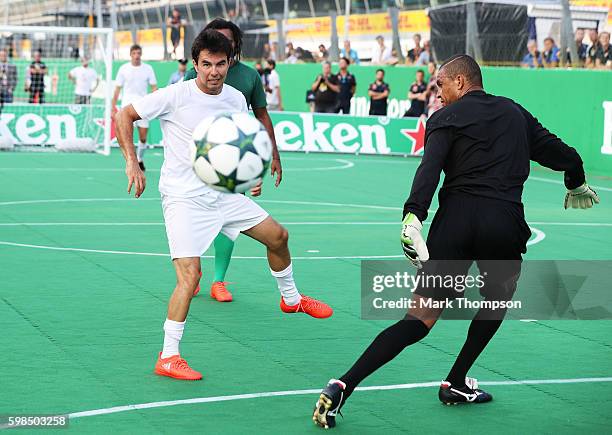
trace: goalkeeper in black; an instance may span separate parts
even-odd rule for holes
[[[475,60],[468,55],[457,55],[445,62],[440,68],[437,79],[438,97],[444,106],[427,121],[425,153],[414,178],[410,195],[405,204],[401,240],[404,251],[409,260],[426,274],[465,275],[474,261],[487,280],[480,291],[485,300],[511,300],[516,289],[522,258],[531,233],[525,220],[522,199],[523,186],[530,172],[530,160],[557,171],[563,171],[566,189],[564,208],[589,208],[600,201],[597,195],[586,183],[582,160],[574,148],[568,146],[545,128],[525,109],[510,99],[488,94],[483,89],[481,70]],[[429,307],[423,303],[426,299],[441,300],[461,295],[452,289],[426,288],[421,286],[416,289],[412,298],[414,302],[404,318],[381,332],[351,368],[337,379],[330,380],[317,401],[313,417],[314,423],[326,428],[335,426],[337,413],[360,382],[398,355],[403,349],[423,339],[435,324],[444,309]],[[506,313],[504,309],[481,308],[471,322],[465,343],[439,391],[439,399],[446,404],[489,402],[493,396],[478,388],[476,380],[467,377],[468,371],[500,326]],[[446,175],[439,193],[439,207],[432,222],[426,244],[421,235],[422,225],[438,184],[441,171]]]

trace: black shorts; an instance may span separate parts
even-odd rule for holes
[[[510,202],[465,194],[453,194],[442,201],[429,230],[427,244],[431,260],[425,263],[422,271],[425,275],[452,276],[466,275],[475,261],[480,275],[484,276],[485,285],[480,288],[480,293],[485,299],[496,300],[510,300],[515,291],[521,268],[522,256],[526,251],[526,245],[531,233],[525,221],[522,205]],[[424,287],[417,287],[414,293],[427,297],[439,299],[463,297],[463,293],[452,288],[440,287],[436,284]],[[433,283],[439,281],[429,280]]]

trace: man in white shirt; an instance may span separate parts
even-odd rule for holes
[[[326,304],[299,293],[293,278],[291,259],[287,244],[288,232],[257,204],[245,195],[224,193],[211,189],[196,176],[191,155],[193,146],[192,132],[203,118],[229,112],[244,112],[245,122],[253,120],[247,115],[247,103],[241,92],[224,83],[233,52],[231,42],[220,32],[210,29],[201,31],[192,44],[192,57],[197,76],[195,80],[182,81],[152,93],[123,108],[117,115],[117,131],[119,143],[126,160],[126,174],[128,178],[128,194],[135,186],[135,197],[140,197],[145,189],[146,179],[138,164],[133,145],[133,125],[136,121],[158,118],[165,138],[164,159],[159,181],[166,232],[178,283],[169,301],[167,318],[164,324],[164,343],[155,368],[156,374],[184,380],[199,380],[203,375],[191,368],[180,355],[179,348],[191,300],[201,276],[200,258],[220,232],[234,241],[241,232],[266,245],[271,274],[276,278],[281,296],[280,309],[286,313],[302,312],[318,318],[330,317],[334,311]],[[261,192],[261,184],[251,189],[251,194],[257,197]]]
[[[266,74],[266,82],[264,83],[265,87],[267,107],[269,111],[282,111],[283,109],[279,75],[275,69],[276,63],[272,58],[267,61],[266,69],[270,72]]]
[[[75,104],[90,104],[91,97],[92,93],[99,84],[99,80],[97,72],[93,68],[89,67],[89,59],[84,56],[81,60],[81,66],[73,68],[68,75],[69,80],[75,84]]]
[[[398,59],[393,56],[391,47],[387,47],[385,44],[384,38],[381,34],[375,38],[377,43],[373,51],[371,63],[375,65],[393,65],[397,63]]]
[[[131,62],[123,65],[119,68],[116,78],[116,86],[112,102],[113,114],[117,111],[116,106],[121,90],[121,108],[127,107],[132,103],[146,95],[150,85],[152,93],[157,90],[157,82],[153,68],[149,64],[142,63],[141,59],[142,55],[142,49],[139,45],[135,44],[130,49]],[[144,171],[145,167],[143,162],[143,158],[147,145],[146,145],[149,122],[141,119],[134,124],[138,127],[139,141],[137,152],[137,157],[140,168]]]

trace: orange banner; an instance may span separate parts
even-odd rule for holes
[[[287,37],[296,39],[329,37],[331,30],[331,23],[329,17],[317,17],[313,18],[297,18],[288,20],[287,25],[291,27],[287,32]],[[349,31],[351,35],[372,35],[389,33],[392,31],[390,17],[388,13],[378,13],[374,14],[352,15],[349,18]],[[417,11],[404,11],[399,13],[399,31],[408,33],[421,32],[428,32],[430,27],[428,18],[424,10]],[[343,33],[345,22],[345,16],[338,16],[336,22],[339,33]],[[268,24],[273,27],[277,24],[271,19]]]
[[[608,9],[608,25],[612,25],[612,0],[570,0],[570,4],[574,6],[585,6],[600,7],[604,7]]]

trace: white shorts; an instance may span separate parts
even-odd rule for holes
[[[256,203],[244,195],[240,194],[230,194],[211,192],[211,193],[189,198],[173,197],[162,194],[162,206],[171,258],[200,257],[210,246],[220,232],[232,240],[236,239],[240,233],[254,227],[268,217],[268,213]]]
[[[134,127],[143,128],[149,128],[149,121],[144,119],[141,119],[134,122]]]

